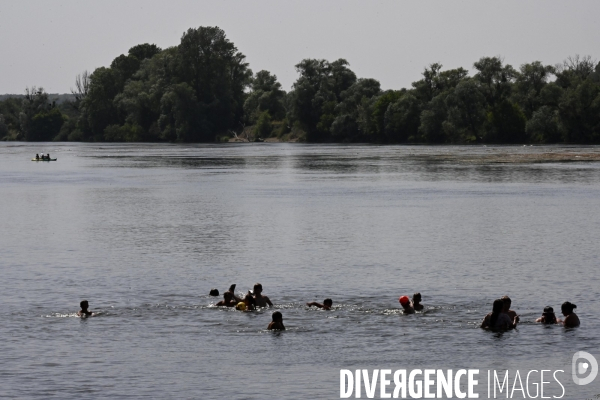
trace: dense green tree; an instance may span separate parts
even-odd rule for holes
[[[86,121],[81,125],[84,128],[85,140],[102,141],[104,137],[104,130],[108,125],[121,124],[123,119],[119,117],[118,110],[114,102],[114,98],[119,94],[122,89],[122,82],[120,73],[110,68],[100,67],[91,74],[88,94],[82,102],[82,116]]]
[[[261,112],[259,116],[256,124],[254,128],[254,134],[255,140],[264,139],[270,137],[272,132],[272,128],[271,117],[268,111],[264,110],[266,111]]]
[[[383,142],[387,140],[385,136],[385,115],[389,106],[400,98],[407,90],[399,91],[388,90],[375,99],[371,107],[371,117],[373,128],[370,132],[371,137],[370,141]]]
[[[52,140],[58,133],[65,119],[61,112],[56,107],[55,103],[50,101],[48,95],[43,88],[36,88],[35,86],[31,88],[26,88],[26,93],[21,104],[21,110],[19,114],[19,129],[26,141],[45,141]]]
[[[194,92],[194,96],[198,105],[197,111],[205,114],[199,117],[202,122],[202,132],[193,136],[202,141],[214,140],[216,133],[226,131],[239,123],[243,116],[244,91],[250,81],[252,73],[245,61],[245,56],[227,39],[224,31],[217,27],[201,27],[197,29],[190,29],[182,36],[178,51],[178,66],[179,82],[185,82]],[[190,127],[194,124],[190,120]]]
[[[424,70],[422,79],[412,84],[414,90],[414,95],[423,103],[427,103],[440,94],[454,87],[468,76],[468,71],[462,68],[442,71],[442,65],[438,63],[434,63]]]
[[[564,89],[554,82],[550,82],[541,89],[539,97],[539,101],[541,105],[550,106],[554,108],[557,108],[564,93]]]
[[[513,93],[516,100],[523,110],[527,118],[531,118],[533,112],[539,108],[542,104],[542,100],[539,95],[556,69],[551,66],[544,66],[540,61],[534,61],[536,62],[521,65],[520,70],[516,77]]]
[[[556,82],[561,87],[566,88],[576,86],[592,75],[595,71],[595,63],[590,56],[585,56],[581,57],[578,55],[571,56],[564,60],[562,64],[557,64],[555,68]]]
[[[331,63],[325,60],[305,59],[295,66],[300,76],[293,86],[293,90],[290,94],[290,119],[299,123],[306,131],[308,141],[317,142],[331,140],[331,126],[336,117],[335,108],[340,100],[341,93],[352,86],[356,81],[356,76],[348,67],[348,61],[340,59]]]
[[[410,141],[417,141],[419,136],[420,117],[422,110],[422,105],[413,92],[410,91],[405,93],[397,100],[389,105],[384,116],[384,127],[385,141],[393,143],[404,143]]]
[[[29,129],[27,133],[27,140],[32,141],[52,141],[58,134],[65,120],[65,118],[58,108],[54,107],[52,109],[38,113],[33,117],[29,125]]]
[[[566,89],[561,99],[559,106],[559,113],[561,121],[565,128],[565,141],[571,143],[600,143],[600,84],[590,79],[586,79],[574,87],[570,87]]]
[[[161,137],[165,140],[187,142],[197,142],[206,141],[209,136],[213,134],[213,127],[206,118],[207,110],[197,100],[194,89],[188,83],[182,83],[175,85],[171,85],[161,99],[161,113],[159,121],[159,125],[161,132]]]
[[[484,57],[474,63],[474,68],[478,71],[474,78],[480,82],[483,93],[490,107],[494,107],[499,103],[510,96],[512,85],[515,80],[517,73],[511,65],[503,65],[503,61],[498,57]]]
[[[0,113],[0,140],[7,136],[9,132],[8,125],[6,124],[4,115]]]
[[[120,90],[124,87],[126,82],[136,73],[140,66],[140,60],[133,56],[129,55],[124,55],[122,54],[113,60],[110,67],[112,70],[118,73]]]
[[[476,142],[480,141],[486,116],[486,108],[485,97],[482,92],[478,83],[472,79],[468,79],[460,82],[449,94],[446,99],[447,113],[447,118],[443,125],[444,131],[449,141],[455,143]]]
[[[368,108],[369,101],[373,98],[381,93],[380,83],[373,79],[360,79],[347,89],[340,93],[340,101],[336,106],[334,110],[336,116],[331,125],[331,132],[332,138],[336,141],[352,141],[365,140],[368,134],[365,130],[366,124],[366,120],[369,116],[369,113],[364,111]]]
[[[445,122],[448,117],[448,108],[446,101],[449,94],[453,91],[455,87],[468,78],[468,71],[462,68],[442,71],[442,65],[438,63],[434,63],[424,70],[423,75],[423,79],[412,84],[415,96],[420,102],[418,107],[421,111],[419,118],[418,131],[410,134],[408,139],[412,141],[417,140],[422,140],[434,143],[442,143],[460,139],[448,137],[445,128],[452,128],[452,135],[459,135],[464,131],[463,127],[455,127],[451,124]],[[412,130],[417,120],[413,118],[411,128]]]
[[[129,55],[137,58],[140,62],[146,59],[152,59],[155,55],[160,53],[161,51],[160,47],[159,47],[154,44],[150,44],[146,43],[131,47],[128,52]]]
[[[562,141],[562,129],[559,118],[558,111],[549,106],[543,106],[536,110],[526,124],[526,131],[531,142],[538,143],[557,143]]]
[[[447,93],[442,93],[431,100],[427,105],[426,109],[421,112],[420,119],[420,124],[418,129],[421,136],[421,140],[431,143],[445,143],[447,140],[444,130],[444,123],[447,118],[448,112],[446,104]]]
[[[527,143],[527,138],[525,130],[526,126],[526,117],[520,108],[516,103],[512,103],[506,99],[503,99],[490,108],[488,112],[485,127],[484,141],[490,143]]]
[[[264,111],[268,111],[269,115],[276,120],[282,120],[285,116],[285,108],[284,103],[285,93],[281,88],[281,84],[277,81],[277,77],[264,70],[257,73],[252,79],[250,84],[251,90],[244,103],[244,113],[249,123],[253,124]]]
[[[23,136],[24,136],[20,130],[20,117],[19,117],[23,107],[23,103],[22,99],[16,98],[9,98],[3,101],[0,101],[0,114],[2,114],[4,123],[6,125],[7,131],[11,131],[18,132]],[[5,135],[0,135],[1,140]]]
[[[158,125],[161,114],[161,100],[171,85],[177,83],[177,48],[173,47],[156,54],[151,58],[144,61],[132,80],[127,83],[122,93],[116,96],[115,103],[122,112],[126,115],[125,120],[129,125],[142,127],[143,132],[142,137],[150,141],[165,140]]]

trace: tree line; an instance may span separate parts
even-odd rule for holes
[[[265,70],[253,74],[243,55],[219,27],[200,27],[185,31],[178,46],[162,49],[153,44],[140,44],[115,58],[110,65],[77,75],[72,94],[57,101],[39,87],[27,88],[23,96],[0,99],[0,137],[5,140],[117,142],[207,142],[222,141],[245,133],[248,140],[258,140],[276,136],[284,139],[292,133],[308,142],[431,143],[448,144],[471,143],[600,143],[600,65],[589,57],[571,56],[558,65],[545,65],[538,61],[525,64],[516,69],[498,57],[484,57],[474,63],[472,77],[465,68],[445,69],[437,62],[424,68],[421,79],[400,90],[382,90],[378,80],[357,77],[346,60],[305,59],[295,66],[299,76],[289,92],[284,91],[276,76]]]

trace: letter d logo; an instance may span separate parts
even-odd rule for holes
[[[596,377],[598,373],[598,363],[596,359],[589,353],[583,351],[579,351],[574,354],[572,360],[572,377],[575,384],[580,385],[586,385],[592,382]],[[590,367],[591,365],[591,370],[588,376],[584,378],[580,378],[577,374],[584,374]],[[584,359],[587,361],[585,362],[576,363],[580,359]]]

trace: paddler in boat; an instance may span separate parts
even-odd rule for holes
[[[39,153],[36,153],[36,158],[35,156],[36,160],[38,160],[40,159],[40,157]]]

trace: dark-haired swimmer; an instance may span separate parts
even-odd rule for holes
[[[254,298],[256,302],[256,306],[259,307],[266,307],[267,305],[272,308],[273,304],[267,296],[263,296],[262,294],[262,290],[263,290],[262,286],[260,283],[256,283],[253,288]]]
[[[324,300],[323,304],[315,302],[306,303],[307,306],[309,307],[313,306],[326,310],[330,310],[332,306],[332,299],[328,298]]]
[[[580,321],[577,315],[573,311],[577,306],[567,301],[561,305],[561,309],[562,313],[565,317],[563,321],[564,326],[569,328],[573,327],[577,327],[580,325]]]
[[[424,306],[421,304],[422,298],[420,293],[418,291],[416,294],[415,292],[412,298],[412,307],[415,309],[413,310],[419,311],[423,310]]]
[[[235,295],[235,292],[236,284],[232,284],[228,290],[231,294],[236,303],[243,301],[243,299]]]
[[[232,293],[228,291],[223,294],[224,299],[216,304],[216,306],[235,307],[238,302],[235,298],[235,297]]]
[[[558,324],[562,322],[561,320],[556,318],[556,316],[552,307],[548,306],[544,308],[542,316],[540,318],[536,319],[536,322],[544,324]]]
[[[77,314],[78,316],[84,318],[91,317],[95,315],[94,313],[88,310],[89,306],[89,304],[87,300],[84,300],[80,302],[80,305],[81,309]]]
[[[511,320],[514,320],[515,317],[517,317],[517,313],[514,311],[510,309],[512,301],[509,296],[506,295],[500,298],[502,299],[504,305],[503,310],[502,312],[506,314],[510,317]]]
[[[268,326],[267,330],[284,330],[286,329],[283,323],[283,318],[281,312],[277,311],[274,311],[272,315],[272,321]]]
[[[250,292],[245,296],[243,301],[237,303],[236,308],[237,310],[244,311],[250,311],[255,310],[256,303],[255,299]]]
[[[484,329],[489,329],[493,331],[498,331],[512,329],[516,328],[519,321],[519,317],[517,315],[512,321],[508,314],[503,312],[505,303],[502,299],[496,299],[493,304],[493,311],[484,318],[480,327]]]

